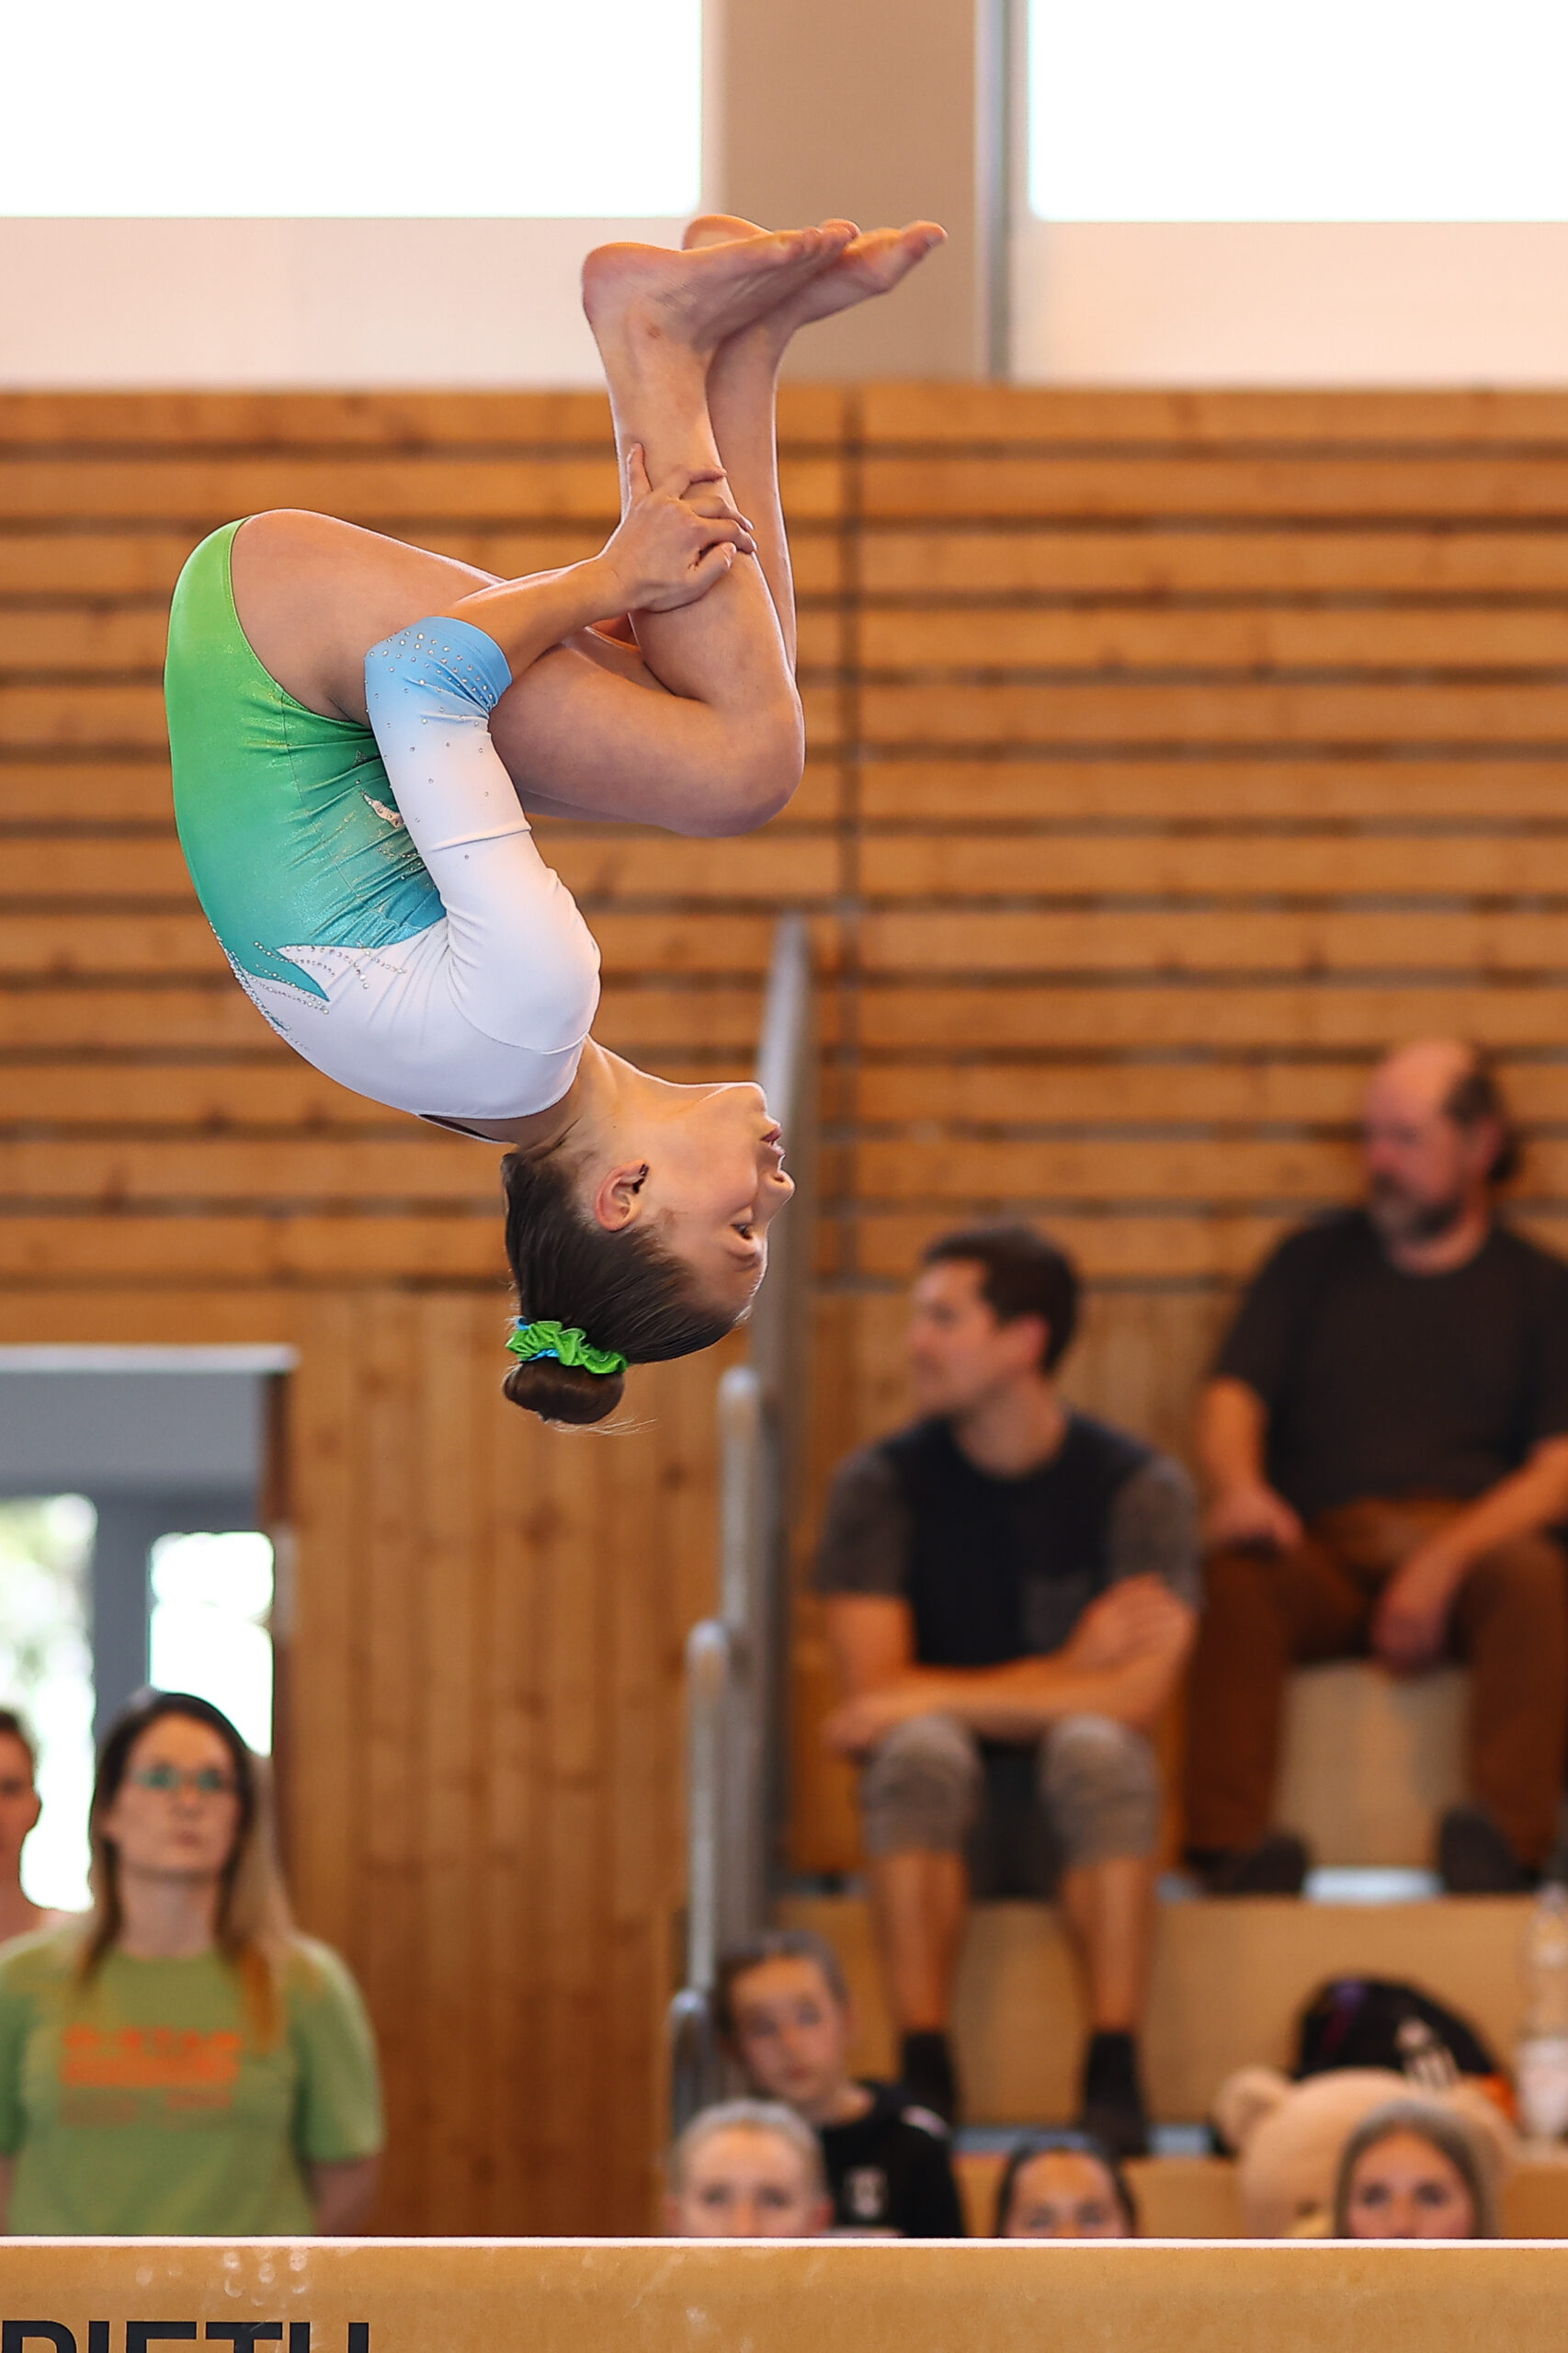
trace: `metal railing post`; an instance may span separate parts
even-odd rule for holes
[[[686,1982],[669,2012],[672,2116],[676,2133],[699,2107],[722,2095],[727,2068],[714,2029],[711,2000],[720,1952],[762,1927],[783,1779],[778,1765],[783,1714],[783,1635],[787,1611],[788,1503],[802,1404],[813,1150],[810,938],[802,917],[780,921],[776,933],[757,1070],[771,1108],[783,1125],[798,1199],[773,1232],[769,1269],[753,1312],[749,1361],[725,1370],[718,1390],[720,1562],[718,1615],[692,1628],[687,1646],[687,1941]]]

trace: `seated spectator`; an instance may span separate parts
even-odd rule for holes
[[[1468,1801],[1443,1819],[1437,1861],[1452,1893],[1507,1892],[1527,1884],[1552,1848],[1568,1731],[1568,1590],[1556,1528],[1568,1517],[1568,1266],[1500,1222],[1495,1195],[1517,1156],[1495,1079],[1470,1047],[1430,1040],[1392,1053],[1372,1077],[1364,1110],[1367,1203],[1290,1234],[1254,1279],[1201,1404],[1198,1447],[1212,1489],[1206,1608],[1191,1675],[1187,1817],[1191,1859],[1217,1893],[1298,1891],[1309,1859],[1299,1839],[1270,1829],[1285,1675],[1292,1663],[1371,1654],[1403,1677],[1457,1654],[1471,1665]]]
[[[1422,2100],[1393,2100],[1370,2112],[1349,2139],[1341,2158],[1335,2195],[1332,2234],[1339,2239],[1496,2238],[1495,2188],[1489,2170],[1487,2148],[1460,2116]]]
[[[109,1731],[100,1756],[90,1813],[94,1909],[81,1923],[20,1942],[0,1958],[0,2226],[18,2234],[242,2237],[345,2233],[358,2227],[372,2199],[381,2132],[375,2048],[356,1986],[334,1952],[293,1931],[274,1859],[265,1773],[222,1712],[193,1695],[152,1691],[129,1703]]]
[[[1058,2239],[1130,2238],[1139,2235],[1138,2213],[1131,2188],[1114,2156],[1090,2136],[1066,2132],[1028,2134],[1011,2150],[998,2188],[994,2236],[1000,2238]]]
[[[1081,2120],[1121,2154],[1142,2150],[1147,2130],[1135,2048],[1147,1973],[1162,1793],[1150,1733],[1168,1700],[1190,1645],[1197,1574],[1196,1506],[1184,1471],[1138,1440],[1068,1407],[1054,1377],[1077,1320],[1078,1279],[1064,1255],[1025,1225],[953,1233],[931,1246],[915,1288],[906,1353],[921,1420],[846,1460],[834,1483],[816,1576],[846,1698],[824,1728],[830,1745],[862,1761],[860,1798],[871,1895],[905,2083],[919,2102],[953,2120],[959,2099],[948,2036],[952,1990],[969,1894],[1057,1893],[1082,1972],[1091,2031],[1082,2076]]]
[[[949,2156],[946,2126],[937,2115],[908,2101],[901,2086],[851,2077],[846,2064],[855,2023],[837,1957],[827,1941],[801,1929],[769,1932],[723,1957],[718,1971],[717,2014],[720,2031],[756,2094],[786,2103],[818,2132],[836,2226],[925,2239],[964,2236],[962,2211]]]
[[[790,2106],[769,2102],[736,2099],[701,2110],[682,2131],[671,2153],[665,2204],[666,2227],[670,2234],[693,2239],[814,2237],[827,2230],[831,2218],[822,2153],[816,2136]]]
[[[0,1943],[62,1923],[69,1915],[48,1911],[32,1903],[23,1891],[19,1871],[25,1842],[39,1822],[41,1807],[36,1786],[36,1757],[31,1737],[17,1712],[0,1707]]]

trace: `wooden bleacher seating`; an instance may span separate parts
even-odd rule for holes
[[[1524,1990],[1518,1958],[1529,1905],[1523,1898],[1471,1898],[1377,1905],[1300,1903],[1286,1899],[1177,1903],[1162,1905],[1145,2043],[1147,2090],[1155,2119],[1176,2123],[1204,2120],[1220,2081],[1250,2062],[1290,2067],[1299,2009],[1325,1978],[1358,1972],[1414,1980],[1471,2018],[1499,2053],[1510,2053],[1517,2034]],[[1083,2025],[1067,1950],[1052,1909],[1025,1902],[976,1906],[960,1971],[955,2023],[972,2122],[993,2124],[1062,2120],[1071,2113]],[[860,2025],[854,2063],[872,2075],[891,2072],[894,2053],[882,2008],[868,1908],[860,1898],[790,1898],[778,1916],[827,1935],[843,1961]]]
[[[1444,1809],[1464,1796],[1462,1733],[1468,1677],[1452,1666],[1413,1680],[1395,1680],[1369,1663],[1342,1662],[1300,1670],[1290,1677],[1275,1820],[1308,1837],[1317,1862],[1328,1866],[1432,1868],[1437,1820]]]

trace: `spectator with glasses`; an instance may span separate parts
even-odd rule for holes
[[[115,1721],[101,1750],[89,1819],[94,1904],[84,1922],[19,1941],[0,1957],[0,2211],[10,2233],[54,2235],[288,2235],[352,2232],[370,2206],[382,2134],[375,2045],[358,1990],[336,1954],[293,1930],[275,1857],[267,1771],[221,1711],[191,1694],[149,1691],[133,1699]]]

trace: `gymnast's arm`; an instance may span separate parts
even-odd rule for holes
[[[490,585],[453,603],[440,617],[461,620],[485,631],[504,652],[514,677],[562,641],[601,623],[621,624],[637,610],[670,610],[697,600],[727,574],[737,551],[754,556],[756,545],[746,524],[723,494],[719,473],[681,474],[655,489],[649,482],[641,448],[634,445],[627,458],[629,504],[623,520],[598,556],[562,570]]]
[[[690,602],[706,592],[751,543],[744,524],[727,512],[702,516],[674,486],[653,492],[635,449],[628,464],[631,504],[601,557],[558,573],[486,588],[371,648],[364,665],[368,711],[401,817],[441,897],[448,923],[443,953],[431,983],[468,1027],[500,1043],[550,1055],[578,1045],[587,1033],[597,999],[597,950],[569,893],[540,856],[514,786],[490,736],[490,716],[515,676],[572,630],[631,608]],[[695,487],[682,475],[679,492]]]

